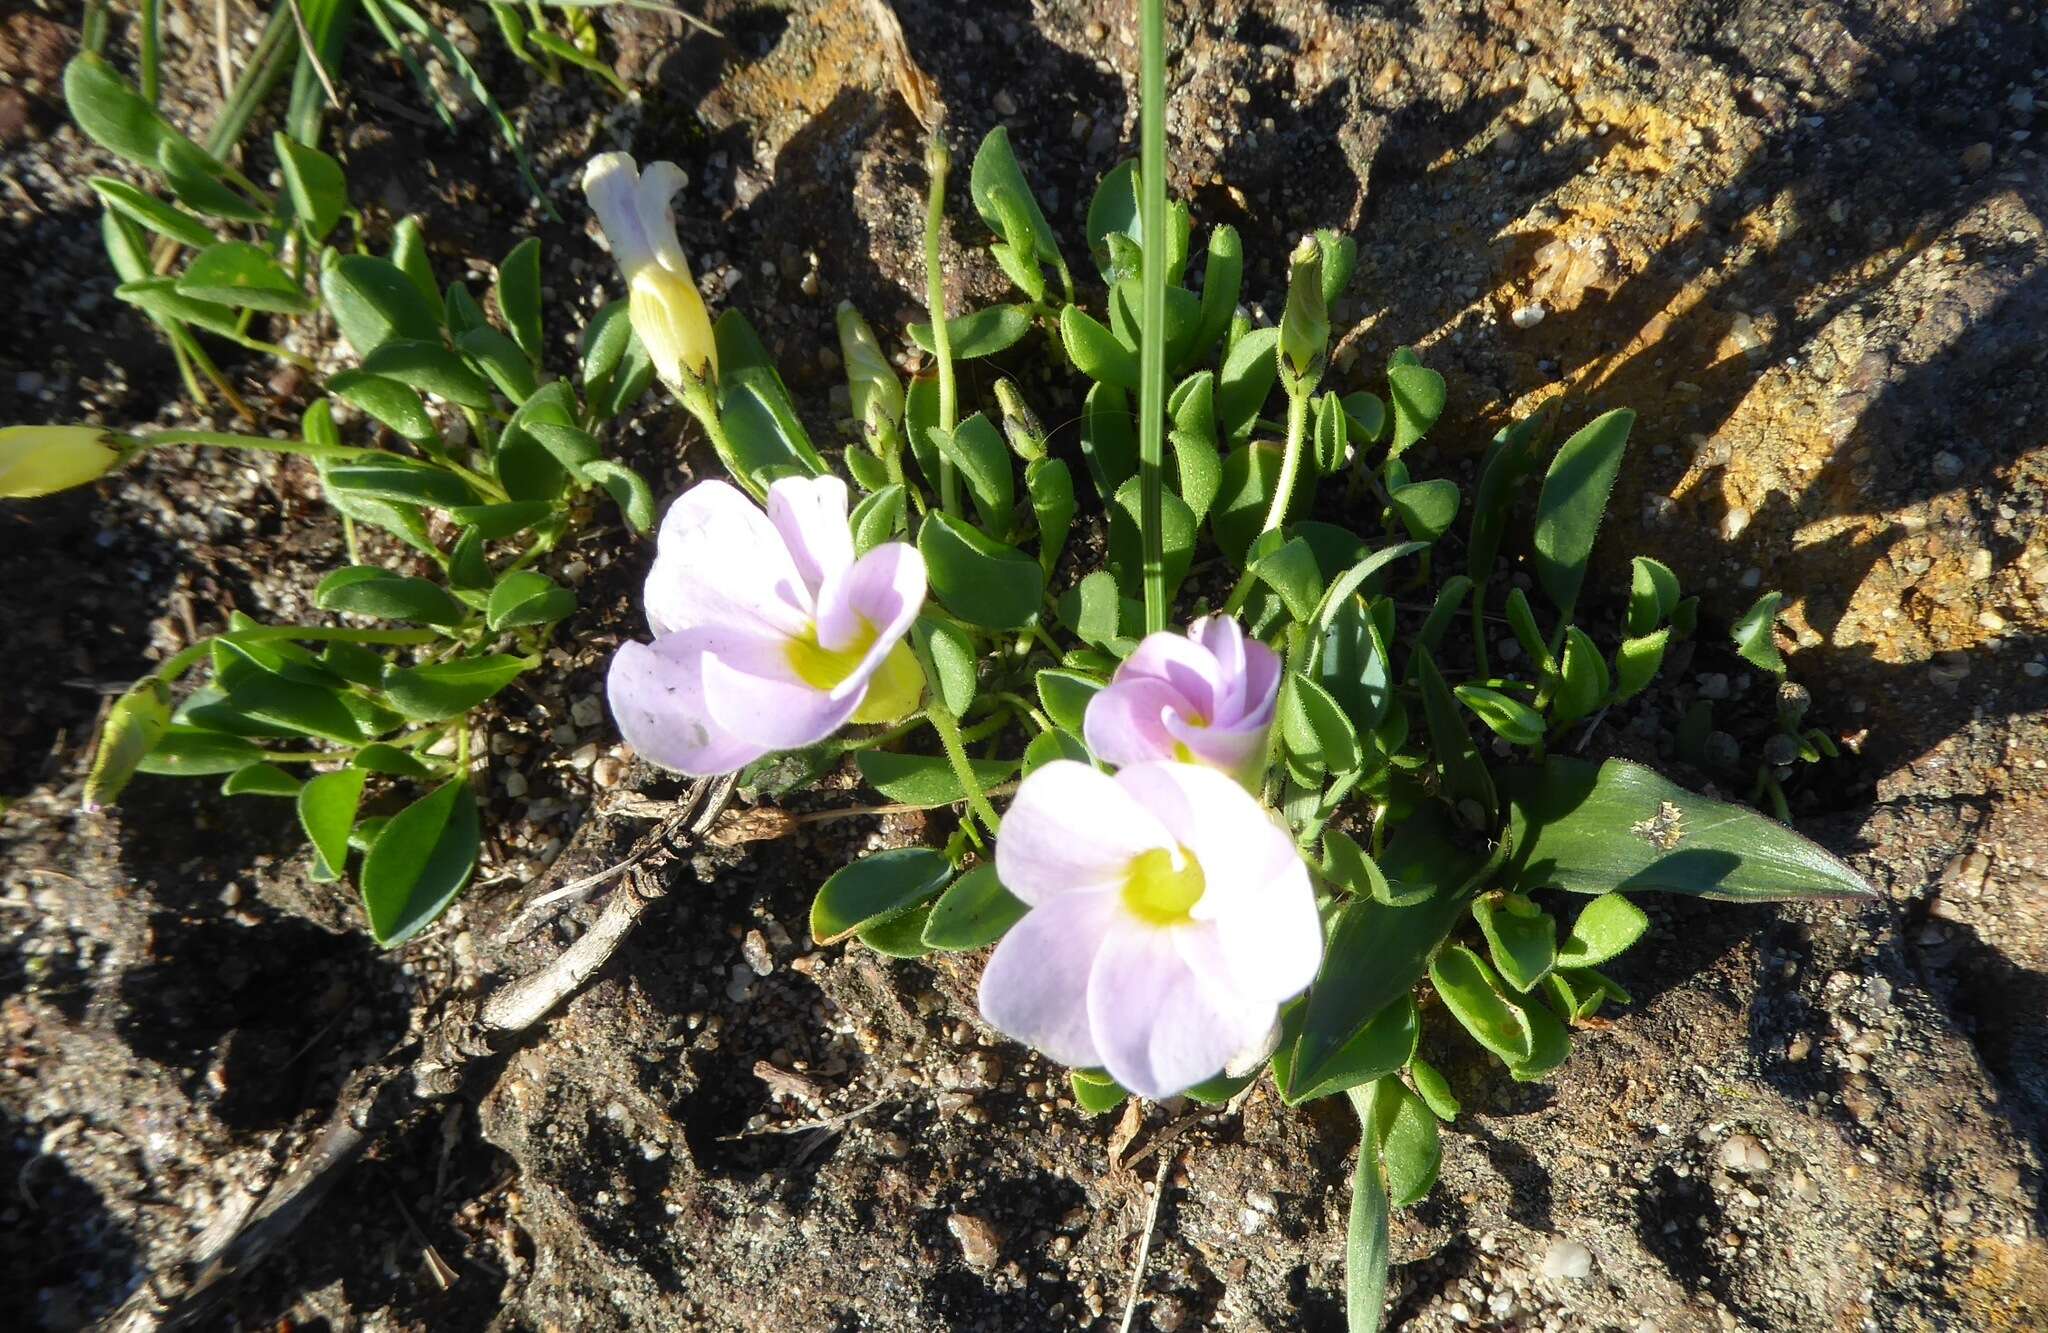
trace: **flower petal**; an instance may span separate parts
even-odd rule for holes
[[[636,205],[642,228],[654,255],[662,266],[686,279],[691,279],[691,272],[677,235],[672,204],[673,197],[687,184],[687,175],[675,163],[663,160],[650,163],[640,177],[636,194]]]
[[[927,591],[926,566],[920,553],[907,543],[893,542],[876,547],[854,563],[842,576],[829,578],[820,593],[817,625],[820,645],[835,650],[855,642],[865,627],[872,627],[875,634],[860,663],[833,692],[835,697],[863,688],[907,632],[923,607]]]
[[[731,484],[716,480],[701,482],[679,497],[664,517],[657,541],[657,556],[644,589],[649,622],[657,635],[699,625],[738,625],[787,636],[801,633],[810,625],[813,603],[780,533],[761,510]]]
[[[1259,777],[1267,751],[1269,728],[1262,726],[1245,727],[1225,725],[1198,727],[1188,724],[1177,714],[1170,714],[1163,719],[1163,729],[1172,741],[1182,746],[1200,763],[1220,770],[1241,781],[1249,782]],[[1180,757],[1179,751],[1169,751],[1172,757]]]
[[[1119,767],[1143,762],[1174,759],[1176,737],[1164,721],[1169,715],[1177,718],[1189,707],[1186,699],[1166,681],[1147,676],[1126,676],[1120,672],[1112,682],[1089,699],[1084,715],[1083,732],[1088,749],[1101,760]]]
[[[1273,649],[1258,639],[1247,639],[1245,643],[1245,668],[1242,697],[1236,711],[1236,720],[1242,724],[1264,726],[1269,725],[1275,716],[1283,671],[1282,657]]]
[[[800,680],[793,671],[785,640],[727,634],[706,652],[702,669],[705,706],[713,725],[771,751],[795,748],[824,740],[847,723],[860,704],[864,688],[838,698]]]
[[[980,983],[979,1004],[983,1017],[998,1030],[1061,1063],[1075,1067],[1093,1067],[1102,1063],[1091,1034],[1088,1003],[1089,984],[1097,953],[1121,913],[1111,893],[1071,893],[1032,909],[1007,932],[989,959]]]
[[[811,478],[784,478],[771,483],[767,497],[767,516],[781,536],[790,557],[814,597],[829,577],[845,572],[854,562],[853,542],[848,522],[848,493],[845,483],[834,475]]]
[[[1241,710],[1244,686],[1246,638],[1239,623],[1233,617],[1217,614],[1200,618],[1188,625],[1187,638],[1215,657],[1221,687],[1216,709],[1216,718],[1233,716]]]
[[[636,271],[657,261],[656,244],[645,228],[639,200],[641,179],[631,154],[611,152],[595,156],[587,165],[582,184],[587,199],[596,216],[619,269],[629,280]]]
[[[1022,782],[1004,819],[995,850],[999,881],[1022,901],[1037,906],[1077,891],[1120,889],[1133,859],[1143,851],[1174,846],[1172,834],[1113,779],[1084,763],[1058,759],[1034,771]]]
[[[1225,977],[1200,975],[1183,954],[1183,940],[1196,945],[1210,927],[1191,925],[1161,929],[1141,927],[1109,932],[1096,958],[1088,989],[1088,1011],[1094,1044],[1108,1072],[1133,1093],[1155,1100],[1174,1095],[1222,1071],[1232,1060],[1267,1036],[1276,1006],[1234,993]]]
[[[1165,681],[1184,697],[1188,707],[1206,721],[1215,719],[1218,703],[1224,694],[1224,684],[1216,658],[1206,649],[1180,634],[1161,631],[1146,636],[1117,670],[1112,682],[1126,678],[1153,678]]]
[[[711,720],[704,701],[702,671],[705,631],[687,630],[661,637],[652,645],[627,641],[612,658],[607,681],[607,701],[623,737],[642,756],[656,765],[695,776],[708,776],[736,771],[767,752],[767,748],[720,729]]]

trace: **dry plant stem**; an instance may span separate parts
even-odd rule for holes
[[[233,1280],[253,1269],[292,1236],[349,1168],[382,1137],[406,1128],[438,1103],[459,1094],[471,1069],[541,1021],[601,969],[665,889],[648,864],[700,841],[731,799],[733,777],[699,781],[664,820],[638,841],[627,859],[634,863],[628,886],[617,892],[588,931],[543,967],[495,988],[482,1003],[456,1002],[443,1012],[419,1047],[409,1047],[352,1076],[330,1116],[300,1160],[230,1232],[189,1261],[151,1275],[99,1328],[120,1333],[145,1333],[202,1326]]]
[[[1169,1170],[1178,1153],[1161,1153],[1154,1180],[1154,1188],[1133,1266],[1130,1285],[1120,1326],[1120,1333],[1129,1333],[1138,1306],[1146,1266],[1162,1203]]]

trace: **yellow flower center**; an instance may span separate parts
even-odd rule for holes
[[[863,661],[879,635],[877,627],[863,617],[852,641],[845,648],[829,649],[819,644],[816,623],[809,625],[802,634],[787,641],[786,652],[791,668],[800,680],[818,690],[828,692],[836,688],[851,676]]]
[[[1156,848],[1141,853],[1130,862],[1122,892],[1125,907],[1148,924],[1162,927],[1183,924],[1191,920],[1191,909],[1205,893],[1205,878],[1198,861],[1182,847],[1178,856],[1168,849]]]

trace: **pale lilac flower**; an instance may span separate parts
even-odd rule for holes
[[[894,721],[917,707],[923,678],[903,638],[927,596],[925,567],[918,551],[904,543],[885,543],[856,560],[847,517],[847,489],[837,477],[779,479],[769,487],[766,513],[727,482],[703,481],[682,496],[665,516],[644,597],[654,643],[623,643],[610,665],[609,703],[627,742],[656,765],[699,776],[735,771],[766,754],[821,741],[849,722]]]
[[[1154,1099],[1176,1094],[1268,1049],[1280,1005],[1307,987],[1319,966],[1322,940],[1310,879],[1290,837],[1252,796],[1225,775],[1201,765],[1143,762],[1110,776],[1082,763],[1060,760],[1037,769],[1021,784],[1001,826],[995,857],[1000,882],[1031,908],[998,944],[981,979],[980,1008],[991,1025],[1070,1067],[1102,1067],[1129,1091]]]
[[[630,321],[665,384],[680,392],[686,373],[697,378],[716,373],[716,348],[712,325],[677,235],[670,201],[687,179],[674,162],[653,162],[642,174],[629,154],[609,151],[590,160],[582,185],[628,287]]]
[[[1209,764],[1248,784],[1260,777],[1283,671],[1280,657],[1265,644],[1247,637],[1234,619],[1219,614],[1195,621],[1184,636],[1166,631],[1148,635],[1116,671],[1109,685],[1090,699],[1084,719],[1084,739],[1092,753],[1110,765],[1123,766],[1156,759]]]

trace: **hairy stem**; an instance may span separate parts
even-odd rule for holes
[[[1286,439],[1281,467],[1262,532],[1278,530],[1284,522],[1291,494],[1298,473],[1308,418],[1310,395],[1305,391],[1289,395]]]
[[[1164,39],[1163,0],[1142,0],[1141,43],[1141,221],[1142,235],[1139,471],[1143,590],[1146,632],[1163,631],[1167,616],[1163,548],[1163,456],[1165,396],[1166,176],[1164,116]]]
[[[939,385],[938,427],[949,436],[957,423],[957,388],[952,357],[942,261],[942,238],[945,191],[951,160],[940,130],[934,129],[928,142],[926,160],[930,181],[924,238],[928,306]],[[941,508],[948,514],[960,513],[957,472],[951,460],[941,450],[939,467]]]

